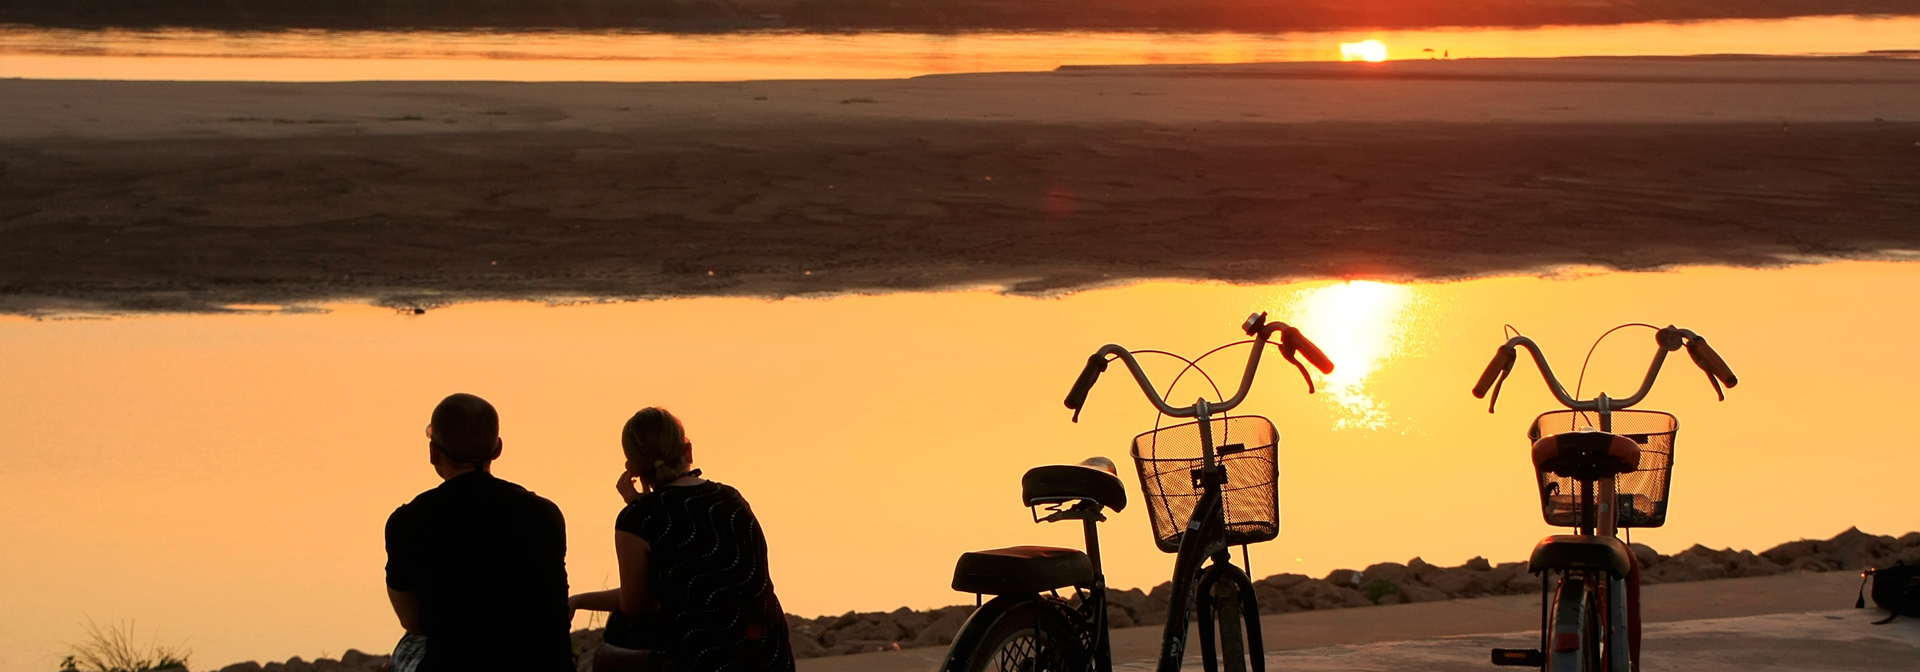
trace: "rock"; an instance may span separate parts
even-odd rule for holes
[[[1107,619],[1109,628],[1122,628],[1131,627],[1135,625],[1130,613],[1126,610],[1116,605],[1109,604],[1107,607]]]
[[[1783,543],[1761,553],[1761,556],[1777,564],[1791,566],[1799,559],[1812,556],[1818,549],[1820,542],[1816,540],[1802,540]]]
[[[1427,562],[1418,556],[1408,561],[1406,566],[1412,580],[1425,585],[1430,578],[1444,571],[1443,569]]]
[[[1538,580],[1526,572],[1527,563],[1519,562],[1499,564],[1489,571],[1484,578],[1488,592],[1499,595],[1533,592],[1539,589]],[[1521,577],[1532,580],[1532,590],[1521,587],[1525,582]]]
[[[1360,585],[1368,585],[1381,581],[1398,585],[1406,582],[1413,577],[1408,566],[1390,562],[1388,563],[1377,563],[1366,568],[1361,574]]]
[[[1357,588],[1363,584],[1363,572],[1347,569],[1336,569],[1327,576],[1323,581],[1329,584],[1352,588]]]
[[[1414,584],[1402,585],[1400,594],[1406,602],[1411,603],[1442,601],[1450,599],[1449,595],[1435,588]]]
[[[1283,573],[1284,574],[1273,575],[1259,581],[1258,584],[1270,586],[1277,589],[1284,590],[1302,581],[1311,580],[1311,577],[1299,574]]]
[[[971,615],[973,608],[966,606],[953,606],[936,610],[932,619],[915,636],[909,644],[913,646],[944,646],[951,643],[964,621]]]
[[[297,656],[287,659],[284,668],[286,672],[314,672],[314,665]]]
[[[1630,549],[1636,559],[1643,569],[1651,567],[1660,563],[1664,559],[1656,550],[1649,546],[1644,544],[1635,543],[1630,545]]]
[[[790,632],[790,646],[795,658],[810,658],[826,655],[828,649],[823,646],[814,637]]]
[[[323,657],[312,662],[314,672],[340,672],[344,669],[339,661],[332,659]]]
[[[217,672],[262,672],[263,668],[257,661],[247,661],[245,662],[232,664],[222,668]]]
[[[345,665],[358,667],[359,666],[365,666],[372,657],[367,654],[356,649],[349,649],[340,657],[340,662]]]
[[[1920,531],[1914,531],[1901,536],[1897,540],[1902,546],[1910,548],[1916,547],[1920,547]]]
[[[1292,606],[1283,590],[1263,582],[1254,584],[1255,597],[1260,609],[1261,613],[1280,613],[1287,611],[1287,607]]]
[[[1462,564],[1460,569],[1483,572],[1492,570],[1492,565],[1484,557],[1476,556]]]
[[[1480,596],[1489,592],[1488,579],[1491,575],[1491,566],[1482,558],[1475,558],[1484,569],[1475,569],[1475,563],[1471,561],[1459,568],[1442,569],[1426,578],[1427,585],[1449,596],[1459,598]]]
[[[1337,586],[1325,581],[1307,581],[1299,583],[1285,591],[1290,601],[1301,609],[1332,609],[1371,605],[1372,603],[1359,590],[1343,586]]]
[[[1381,595],[1379,600],[1374,603],[1383,606],[1404,603],[1406,599],[1398,592]]]

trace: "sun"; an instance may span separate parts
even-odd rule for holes
[[[1387,48],[1381,41],[1374,39],[1369,39],[1358,42],[1344,43],[1340,45],[1342,61],[1355,61],[1378,62],[1386,60],[1388,56]]]

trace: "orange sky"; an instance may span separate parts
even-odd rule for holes
[[[1234,337],[1247,312],[1266,309],[1305,328],[1342,367],[1310,398],[1292,368],[1271,358],[1244,410],[1270,416],[1281,430],[1283,535],[1252,551],[1254,574],[1311,573],[1415,556],[1451,565],[1475,555],[1517,561],[1542,534],[1522,432],[1552,402],[1530,370],[1518,369],[1495,416],[1467,392],[1508,322],[1536,338],[1569,380],[1594,336],[1621,321],[1676,323],[1707,335],[1742,377],[1722,404],[1684,358],[1676,358],[1646,405],[1681,417],[1670,525],[1634,537],[1670,553],[1693,543],[1756,549],[1803,536],[1828,537],[1850,525],[1893,535],[1920,528],[1899,481],[1920,467],[1898,422],[1920,363],[1909,346],[1916,319],[1899,307],[1920,305],[1920,265],[1847,263],[1774,270],[1689,269],[1681,272],[1483,280],[1406,286],[1328,283],[1265,287],[1153,283],[1045,299],[968,292],[780,300],[696,299],[552,308],[526,304],[466,305],[414,316],[350,305],[319,314],[136,317],[110,320],[0,321],[0,561],[0,669],[51,667],[84,620],[132,619],[164,641],[188,640],[199,666],[388,648],[399,634],[381,594],[381,524],[391,509],[434,483],[419,432],[433,403],[454,390],[481,394],[501,408],[506,451],[496,471],[556,501],[568,515],[575,589],[610,586],[619,424],[639,406],[663,404],[685,418],[707,475],[742,489],[770,535],[776,583],[788,610],[807,615],[970,602],[947,588],[953,559],[964,550],[1025,543],[1078,545],[1077,526],[1036,526],[1017,500],[1019,475],[1029,466],[1104,454],[1130,470],[1124,446],[1154,418],[1123,376],[1102,380],[1078,426],[1059,402],[1087,354],[1105,341],[1195,354]],[[1103,527],[1111,584],[1148,587],[1165,579],[1172,559],[1154,549],[1141,508],[1129,508]],[[1642,330],[1618,333],[1597,355],[1586,394],[1637,385],[1651,342]],[[1215,374],[1237,376],[1236,353]]]

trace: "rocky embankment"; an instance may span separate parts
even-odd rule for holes
[[[1263,614],[1533,593],[1542,589],[1539,578],[1527,572],[1525,562],[1494,564],[1477,557],[1457,567],[1438,567],[1415,557],[1406,563],[1378,563],[1362,570],[1338,569],[1320,579],[1298,574],[1279,574],[1256,581],[1255,588]],[[1897,563],[1920,564],[1920,531],[1898,536],[1873,535],[1851,528],[1830,539],[1790,541],[1763,552],[1716,550],[1697,545],[1671,555],[1663,555],[1643,544],[1632,545],[1642,565],[1643,583],[1652,584],[1763,576],[1785,573],[1852,570]],[[974,607],[962,605],[922,611],[903,608],[890,612],[853,612],[810,619],[789,615],[792,644],[797,657],[815,657],[947,645]],[[1170,584],[1164,583],[1148,591],[1137,589],[1109,591],[1109,621],[1114,628],[1164,624],[1171,594]],[[382,669],[387,658],[350,650],[342,658],[262,664],[247,662],[220,668],[220,672],[372,672]],[[580,651],[589,652],[601,643],[601,629],[575,631],[574,639]],[[586,672],[591,655],[582,655],[581,670]]]

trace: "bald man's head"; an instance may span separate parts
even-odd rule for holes
[[[498,415],[492,404],[472,394],[458,393],[444,398],[433,411],[431,422],[433,445],[449,458],[459,462],[471,464],[483,464],[493,460],[500,445]]]

